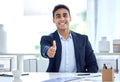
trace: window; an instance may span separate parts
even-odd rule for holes
[[[96,52],[98,52],[98,41],[100,41],[101,37],[106,36],[108,41],[110,41],[110,51],[112,54],[113,50],[113,40],[116,39],[120,39],[120,34],[119,29],[120,31],[119,26],[120,28],[120,21],[119,23],[120,19],[120,15],[117,14],[120,14],[120,9],[119,11],[120,6],[118,5],[120,5],[120,1],[118,0],[94,0],[96,1],[95,6],[97,8],[96,11],[96,22],[97,20],[96,24],[96,28],[95,26],[96,30],[95,29],[96,33],[95,31],[96,39],[96,50],[97,48]]]
[[[85,28],[86,24],[83,19],[82,17],[84,17],[85,19],[86,13],[86,0],[70,0],[71,2],[70,4],[69,1],[61,0],[50,0],[52,1],[44,0],[22,0],[24,1],[18,0],[12,0],[10,1],[8,0],[8,2],[3,1],[0,8],[3,8],[5,9],[1,11],[3,12],[1,16],[2,18],[1,23],[3,23],[4,27],[4,29],[7,33],[7,52],[10,53],[39,53],[41,52],[34,47],[37,45],[39,45],[41,36],[44,34],[48,34],[56,29],[55,25],[53,24],[52,17],[52,10],[55,5],[59,3],[61,3],[65,4],[70,8],[72,17],[71,29],[75,30],[75,31],[80,33],[84,33],[86,32],[84,28]]]

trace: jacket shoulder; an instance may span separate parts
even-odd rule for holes
[[[84,34],[82,34],[75,32],[71,31],[73,32],[71,32],[73,36],[75,36],[79,38],[86,38],[87,40],[88,36]]]

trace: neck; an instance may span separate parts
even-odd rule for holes
[[[70,30],[66,30],[64,31],[58,31],[63,38],[64,36],[64,39],[68,39],[68,38],[70,34]]]

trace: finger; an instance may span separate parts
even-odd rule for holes
[[[56,52],[51,52],[50,55],[53,56],[54,56]]]
[[[54,50],[53,48],[50,52],[51,54],[55,54],[56,52],[55,48]]]
[[[51,48],[50,46],[50,51],[53,52],[57,51],[56,50],[53,46]]]
[[[56,53],[56,50],[54,48],[50,47],[47,53],[49,57],[54,57],[55,53]]]
[[[49,52],[49,57],[54,57],[55,56],[55,52]]]
[[[53,40],[53,48],[57,49],[56,48],[56,42],[57,41]]]

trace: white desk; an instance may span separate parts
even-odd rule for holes
[[[89,75],[83,76],[77,76],[78,73],[47,73],[43,72],[45,73],[41,72],[37,73],[39,72],[35,73],[29,73],[29,75],[25,76],[21,76],[21,78],[19,78],[23,81],[21,82],[42,82],[46,80],[58,78],[64,77],[62,78],[69,77],[80,77],[82,78],[72,81],[65,81],[68,82],[102,82],[102,78],[101,73],[93,73]],[[0,76],[0,82],[12,82],[14,78],[12,77],[6,77]],[[120,82],[120,75],[116,74],[115,73],[115,78],[114,82]],[[66,82],[64,81],[59,81],[62,82]],[[18,80],[17,82],[19,82]]]

